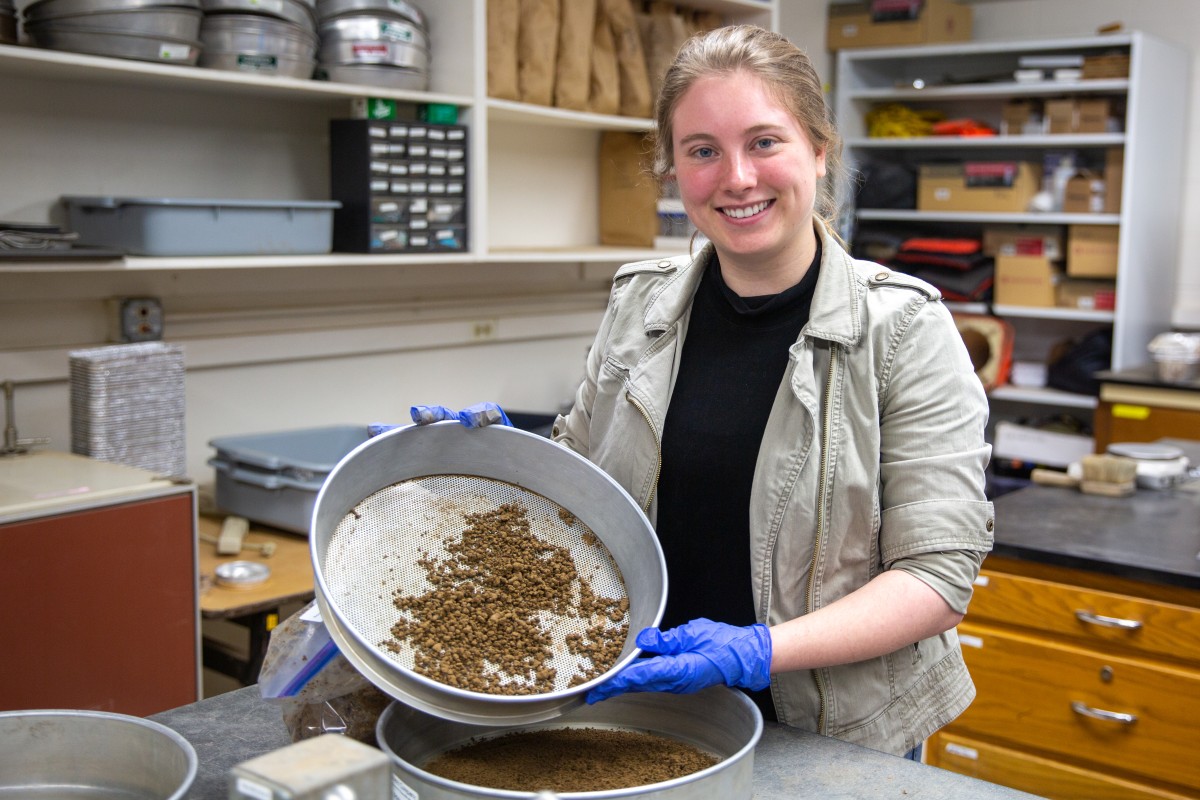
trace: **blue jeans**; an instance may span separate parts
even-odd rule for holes
[[[922,757],[923,748],[923,744],[919,744],[914,748],[906,753],[904,756],[905,759],[920,762]]]

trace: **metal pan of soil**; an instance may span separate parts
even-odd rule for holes
[[[323,484],[314,507],[310,537],[316,600],[332,639],[349,662],[379,689],[408,705],[438,717],[479,725],[515,725],[550,720],[583,703],[583,694],[638,656],[634,636],[644,627],[657,625],[665,607],[667,577],[663,554],[648,518],[621,486],[587,459],[538,435],[502,425],[470,430],[454,421],[397,428],[368,440],[343,457]]]
[[[26,21],[40,21],[65,16],[168,7],[178,7],[200,9],[200,0],[37,0],[24,8],[23,14]]]
[[[365,85],[415,91],[426,91],[429,87],[429,76],[427,72],[397,67],[385,64],[329,64],[318,62],[317,76],[329,81],[360,85]]]
[[[88,30],[107,31],[129,35],[160,36],[175,40],[198,41],[203,13],[198,9],[179,7],[161,7],[61,16],[41,22],[27,22],[27,28],[35,30],[43,26],[58,31]]]
[[[320,39],[319,61],[332,64],[367,63],[385,63],[397,66],[425,71],[430,63],[427,39],[420,30],[405,23],[380,17],[348,16],[324,21],[319,25]]]
[[[156,722],[116,713],[80,710],[31,710],[0,712],[0,797],[27,798],[70,798],[77,800],[181,800],[195,780],[199,764],[194,748],[180,734]]]
[[[610,798],[653,798],[657,800],[750,800],[753,789],[753,754],[764,727],[760,711],[743,693],[723,687],[714,687],[690,696],[660,693],[628,694],[575,710],[555,720],[528,726],[484,729],[438,718],[395,702],[379,718],[375,734],[380,748],[392,758],[394,780],[409,789],[406,795],[427,800],[457,800],[485,798],[536,798],[538,790],[550,790],[558,800],[606,800]],[[486,751],[474,755],[471,774],[487,776],[472,783],[452,779],[434,760],[464,748],[486,745],[511,734],[537,734],[543,737],[539,746],[548,764],[560,761],[547,753],[555,735],[563,731],[612,731],[648,735],[716,757],[717,762],[698,771],[663,779],[656,777],[668,773],[666,759],[652,763],[657,746],[635,747],[636,741],[597,747],[590,758],[585,746],[563,747],[577,774],[588,774],[587,780],[569,776],[572,782],[586,783],[593,788],[564,791],[552,785],[526,789],[483,786],[481,782],[504,783],[514,770],[500,752]],[[531,771],[545,769],[536,763],[521,770],[521,783],[528,779]],[[514,740],[510,758],[514,761],[520,756]],[[596,788],[602,785],[626,784],[625,788]],[[649,775],[653,782],[635,783]]]

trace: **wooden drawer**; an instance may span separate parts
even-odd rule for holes
[[[970,622],[985,622],[1025,627],[1059,637],[1069,636],[1082,645],[1110,649],[1115,645],[1128,649],[1129,653],[1200,664],[1200,610],[1121,594],[1080,588],[1050,581],[983,570],[977,580],[967,618]]]
[[[1106,772],[1120,771],[1200,789],[1200,759],[1196,758],[1196,726],[1200,716],[1200,670],[1171,666],[1128,657],[1108,655],[1019,633],[965,623],[959,629],[965,657],[978,691],[975,701],[955,724],[985,736],[1080,761]],[[1130,715],[1127,721],[1096,716]]]
[[[927,764],[1054,800],[1186,800],[1193,796],[1104,774],[1058,761],[988,743],[959,734],[953,725],[932,736],[926,746]]]

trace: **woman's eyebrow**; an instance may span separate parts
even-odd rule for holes
[[[782,130],[783,126],[772,124],[761,124],[745,129],[742,133],[743,136],[751,136],[760,134],[768,131],[772,132]],[[705,132],[698,132],[682,137],[679,141],[680,144],[687,144],[696,141],[705,141],[715,139],[715,135]]]

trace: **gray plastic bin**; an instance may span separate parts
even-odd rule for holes
[[[301,254],[323,254],[331,251],[333,210],[342,207],[339,201],[310,201],[64,196],[69,228],[78,233],[80,244],[120,249],[129,254],[157,256],[199,256]]]
[[[213,438],[209,443],[217,452],[207,463],[216,470],[215,501],[220,511],[272,526],[308,535],[317,494],[330,473],[341,459],[369,438],[368,426],[343,425],[239,436]]]

